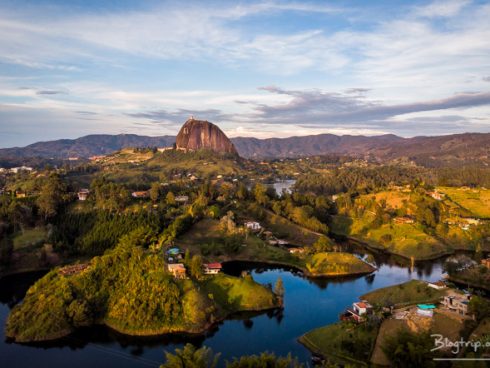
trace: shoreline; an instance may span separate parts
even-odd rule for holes
[[[117,324],[105,319],[83,327],[84,328],[90,328],[100,326],[107,328],[121,335],[136,338],[149,338],[169,336],[185,336],[196,337],[204,335],[235,315],[248,312],[255,313],[264,313],[271,311],[283,309],[283,303],[282,301],[276,306],[264,308],[246,309],[237,311],[227,312],[222,316],[217,317],[213,322],[208,322],[202,326],[194,328],[171,328],[167,327],[154,330],[135,331],[126,329],[117,325]],[[60,331],[59,332],[45,337],[27,340],[18,340],[14,337],[5,335],[6,340],[14,343],[24,345],[50,343],[66,338],[75,333],[79,328]]]
[[[223,264],[235,262],[240,262],[252,264],[261,265],[275,266],[279,268],[291,269],[301,273],[304,277],[313,279],[318,278],[331,278],[368,275],[378,270],[377,269],[365,261],[361,260],[366,266],[370,267],[370,271],[358,271],[347,273],[335,273],[317,274],[313,274],[307,270],[297,265],[287,263],[287,262],[278,261],[262,260],[245,260],[237,258],[232,259],[220,262]]]

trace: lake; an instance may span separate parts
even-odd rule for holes
[[[285,355],[290,352],[304,362],[310,362],[311,355],[296,339],[309,330],[338,321],[338,314],[361,295],[373,289],[400,283],[413,279],[433,281],[440,279],[442,272],[442,260],[419,263],[411,271],[408,265],[403,265],[389,257],[375,256],[379,268],[372,277],[363,277],[335,279],[309,280],[294,272],[280,268],[262,267],[256,264],[233,263],[225,265],[226,272],[239,275],[242,270],[249,270],[256,281],[264,284],[269,283],[274,284],[279,277],[283,279],[285,290],[285,309],[280,313],[276,312],[254,315],[241,315],[225,321],[214,331],[202,337],[163,337],[148,339],[122,336],[102,327],[90,328],[55,343],[31,346],[6,343],[3,328],[1,331],[0,354],[3,366],[30,367],[39,365],[53,367],[94,367],[98,366],[111,367],[137,367],[151,366],[158,367],[164,360],[164,350],[171,351],[189,342],[199,345],[205,345],[222,354],[221,361],[245,354],[255,354],[265,351],[274,352],[278,355]],[[4,325],[10,308],[21,300],[28,287],[43,274],[38,273],[12,276],[0,280],[0,322]]]

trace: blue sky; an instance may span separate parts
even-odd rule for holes
[[[0,5],[0,147],[20,146],[42,140],[77,137],[94,133],[158,135],[174,134],[190,115],[215,122],[230,136],[281,137],[322,133],[375,135],[389,133],[408,136],[490,131],[490,1],[453,0],[429,2],[415,1],[270,1],[224,2],[102,1],[3,1]]]

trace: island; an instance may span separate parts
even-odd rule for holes
[[[206,276],[196,270],[196,277],[176,278],[168,272],[163,256],[146,251],[141,247],[134,246],[141,234],[136,232],[122,238],[117,247],[102,256],[93,258],[89,263],[54,269],[30,288],[23,302],[12,310],[6,325],[6,336],[16,342],[31,342],[57,339],[72,333],[79,327],[97,324],[103,324],[121,333],[130,335],[147,336],[171,333],[202,333],[231,314],[243,311],[263,311],[280,307],[282,299],[267,288],[257,283],[248,275],[241,278],[220,274]]]

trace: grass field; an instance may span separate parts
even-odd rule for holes
[[[385,343],[386,339],[390,337],[395,335],[401,328],[406,328],[407,324],[405,320],[387,319],[382,322],[380,327],[371,359],[371,363],[375,365],[384,366],[390,366],[390,362],[383,351],[382,347]]]
[[[393,190],[391,191],[384,191],[374,194],[378,203],[384,199],[388,208],[398,209],[402,207],[404,202],[410,200],[410,193]],[[368,197],[374,195],[365,195]]]
[[[352,218],[345,216],[333,216],[330,225],[331,231],[334,233],[353,237],[367,243],[375,248],[380,248],[385,249],[391,253],[397,254],[407,258],[413,257],[415,260],[430,259],[442,255],[448,251],[448,247],[432,236],[425,233],[418,224],[385,224],[378,228],[374,229],[369,227],[373,219],[368,214],[361,218]]]
[[[378,332],[376,328],[370,328],[365,324],[357,325],[344,322],[337,323],[315,329],[300,337],[299,341],[311,351],[334,360],[339,363],[344,364],[354,364],[354,366],[367,366],[376,337]]]
[[[441,311],[436,310],[433,317],[432,322],[431,329],[431,333],[436,334],[440,334],[452,341],[455,341],[459,339],[463,328],[463,319],[453,313],[445,313]]]
[[[485,189],[477,188],[473,189],[465,188],[441,187],[437,189],[448,196],[450,200],[474,214],[474,216],[481,218],[490,218],[490,189]]]
[[[471,341],[475,341],[486,338],[489,339],[490,337],[490,317],[487,317],[480,322],[478,326],[472,333],[470,337]]]
[[[367,273],[374,271],[373,267],[372,267],[351,254],[347,253],[336,252],[334,253],[321,253],[313,255],[307,260],[306,267],[310,274],[313,276],[319,275],[324,276],[339,276],[343,275]]]
[[[435,238],[423,232],[419,225],[415,224],[386,224],[377,229],[369,230],[365,237],[370,241],[374,241],[378,244],[382,244],[386,249],[392,253],[404,256],[404,257],[418,259],[427,259],[444,254],[447,250],[447,246],[443,244]],[[385,236],[389,236],[392,238],[388,241],[382,241]]]
[[[228,312],[243,311],[247,310],[252,311],[276,307],[275,298],[269,289],[254,282],[251,277],[240,278],[229,276],[224,274],[220,274],[207,279],[201,283],[202,289],[206,293],[221,306],[225,308]]]
[[[37,245],[41,243],[46,240],[47,236],[47,230],[43,227],[36,227],[34,228],[26,229],[14,236],[13,240],[14,252],[28,247]]]
[[[425,282],[417,280],[412,280],[405,283],[375,290],[360,297],[360,299],[367,301],[374,305],[388,306],[392,305],[399,306],[404,306],[422,303],[437,302],[445,294],[445,290],[438,290],[428,287]]]

